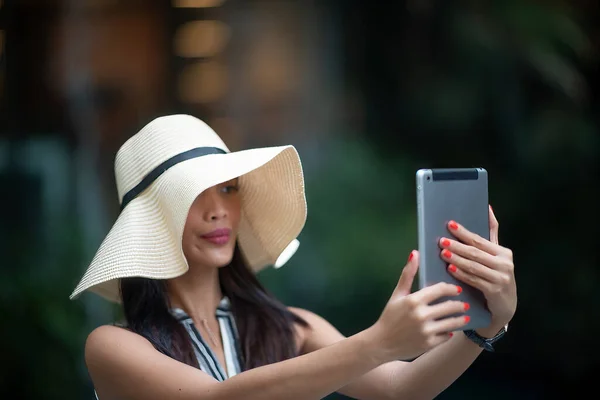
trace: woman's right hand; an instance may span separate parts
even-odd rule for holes
[[[405,360],[414,358],[450,339],[452,331],[458,330],[468,323],[468,317],[463,315],[455,316],[465,312],[468,308],[468,304],[460,301],[450,300],[431,305],[436,300],[442,297],[457,296],[462,290],[459,286],[446,283],[439,283],[411,293],[413,281],[418,269],[419,261],[418,251],[412,251],[402,273],[397,286],[378,320],[372,327],[374,338],[385,362],[396,360]]]

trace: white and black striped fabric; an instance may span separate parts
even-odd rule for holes
[[[239,340],[239,336],[233,315],[230,309],[230,304],[229,299],[225,296],[221,301],[216,311],[216,316],[219,323],[226,364],[226,368],[220,364],[214,353],[200,334],[194,324],[192,318],[187,315],[183,310],[178,308],[172,309],[172,313],[185,328],[189,335],[201,370],[218,380],[222,381],[241,372],[241,366]]]
[[[231,310],[229,298],[224,297],[221,301],[216,311],[216,316],[219,323],[221,336],[226,364],[226,368],[221,365],[211,348],[208,345],[195,326],[192,319],[182,309],[176,308],[171,310],[172,315],[181,323],[189,334],[196,357],[201,370],[218,380],[222,381],[242,372],[241,363],[241,350],[238,330]],[[95,391],[96,400],[99,400]]]

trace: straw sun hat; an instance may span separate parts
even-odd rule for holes
[[[182,249],[182,236],[189,209],[196,197],[212,186],[239,177],[242,212],[237,241],[248,265],[255,273],[268,266],[280,267],[294,253],[298,245],[296,238],[302,229],[306,219],[306,205],[302,167],[298,154],[293,146],[270,147],[231,152],[215,132],[201,120],[188,115],[172,115],[156,118],[123,144],[117,153],[115,161],[115,173],[121,213],[100,246],[91,263],[70,297],[74,299],[87,289],[111,301],[120,302],[119,277],[142,277],[154,279],[170,279],[186,273],[188,265]]]

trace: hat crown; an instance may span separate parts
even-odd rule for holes
[[[200,147],[217,147],[229,153],[229,150],[217,133],[204,122],[192,116],[180,114],[161,117],[155,119],[146,125],[137,133],[126,141],[117,152],[115,160],[115,175],[119,201],[122,201],[124,195],[135,186],[156,167],[165,161],[183,152]]]

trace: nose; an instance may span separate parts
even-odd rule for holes
[[[220,220],[226,218],[228,214],[226,205],[222,195],[221,197],[218,192],[215,188],[211,188],[204,193],[205,202],[204,203],[204,218],[207,222]]]

